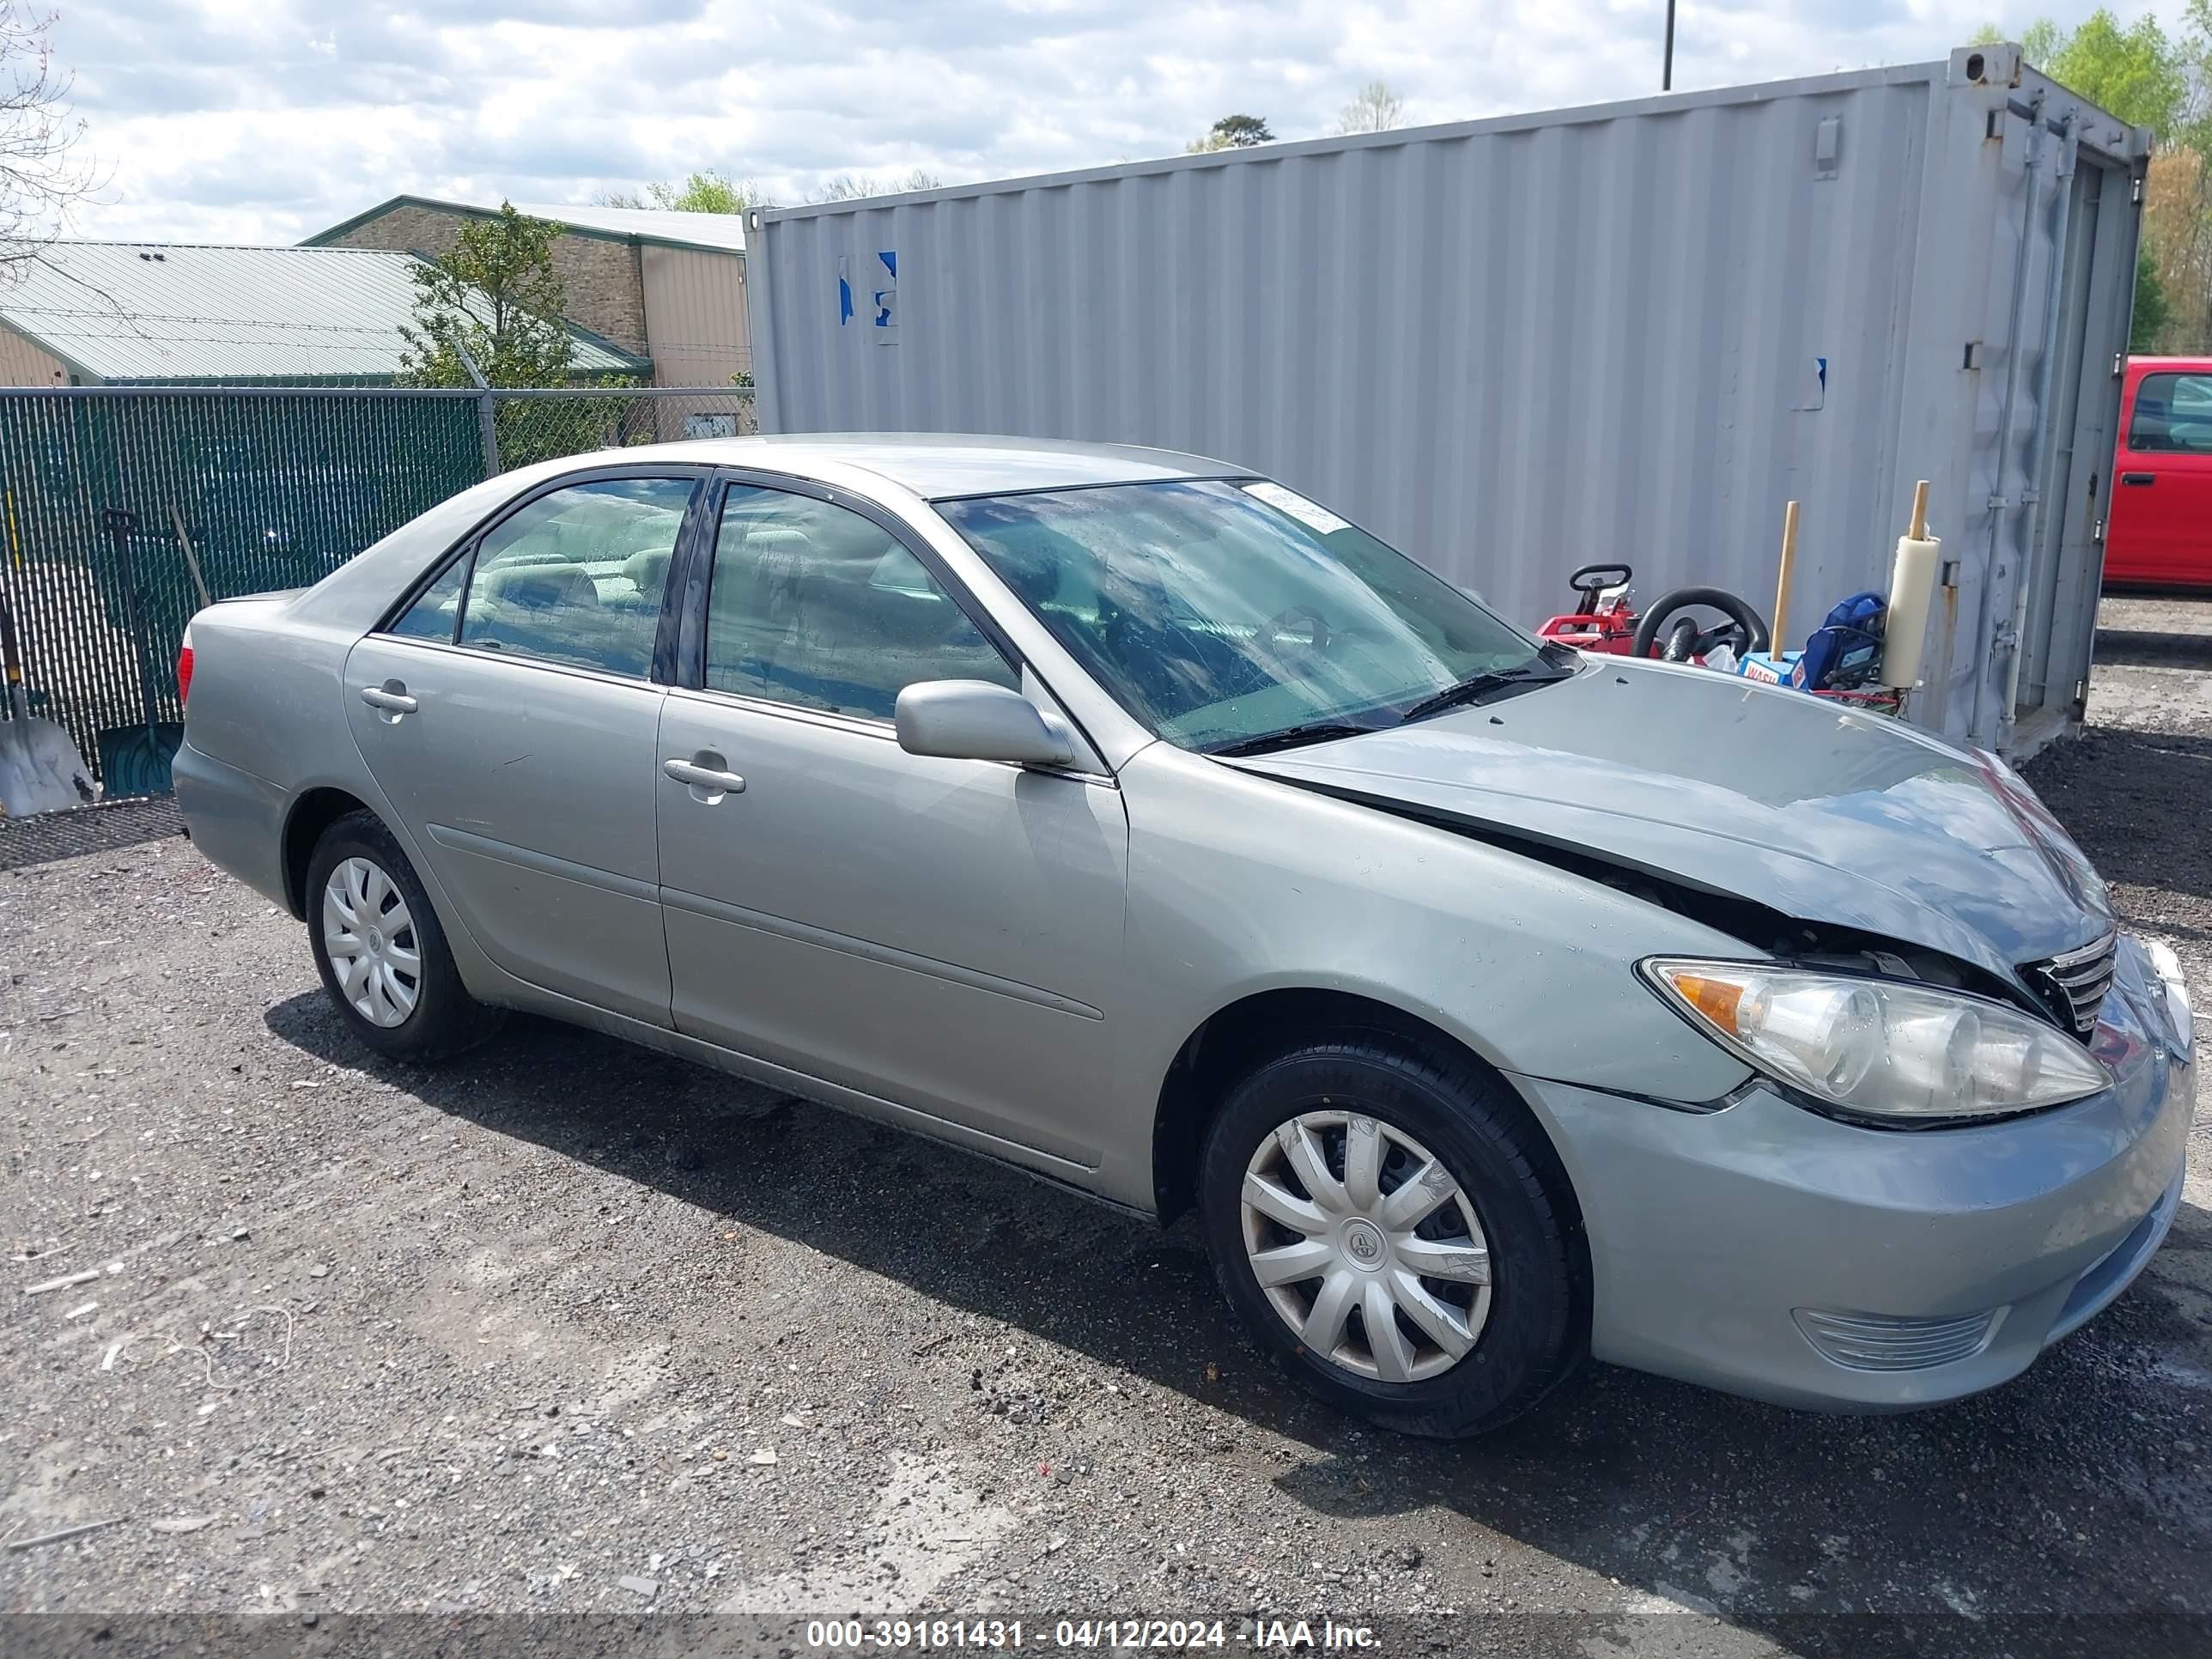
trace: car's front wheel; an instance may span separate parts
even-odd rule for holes
[[[1461,1437],[1496,1427],[1531,1407],[1575,1370],[1587,1346],[1587,1315],[1564,1182],[1547,1144],[1496,1079],[1463,1059],[1437,1060],[1384,1036],[1353,1034],[1300,1048],[1261,1065],[1237,1087],[1212,1125],[1201,1155],[1200,1220],[1218,1279],[1258,1339],[1304,1384],[1333,1403],[1397,1431]]]
[[[325,987],[350,1031],[368,1047],[393,1060],[426,1061],[448,1057],[484,1039],[499,1024],[500,1012],[476,1001],[465,990],[428,897],[397,841],[374,815],[363,810],[339,817],[322,834],[310,862],[306,891],[311,947]]]

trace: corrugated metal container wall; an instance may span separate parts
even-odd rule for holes
[[[1629,561],[1644,602],[1681,582],[1717,583],[1770,606],[1784,502],[1805,504],[1791,634],[1848,592],[1883,584],[1915,477],[1935,480],[1936,524],[1956,563],[1944,603],[1975,635],[1933,647],[1917,719],[2022,750],[2064,724],[2093,628],[2098,475],[2108,463],[2117,386],[2097,363],[2124,346],[2136,218],[2128,198],[2148,141],[2022,67],[2016,47],[1964,48],[1946,63],[1215,155],[762,216],[750,247],[755,356],[764,430],[966,430],[1146,442],[1204,453],[1273,474],[1355,519],[1527,624],[1567,606],[1566,573],[1584,562]],[[2045,371],[2075,422],[2033,449]],[[2083,476],[2033,499],[2023,471],[2039,453],[2048,480],[2062,447]],[[2012,625],[2041,626],[2040,654],[2008,652],[2000,635]],[[2045,309],[2060,245],[2067,306]],[[2023,667],[2018,733],[2002,697]],[[2051,556],[2024,580],[2039,537]],[[2063,578],[2062,549],[2088,568]]]

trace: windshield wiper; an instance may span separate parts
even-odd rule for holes
[[[1384,728],[1333,721],[1296,726],[1244,739],[1205,751],[1218,757],[1242,757],[1260,755],[1279,750],[1340,738],[1370,734]]]
[[[1478,702],[1489,696],[1514,687],[1547,683],[1567,677],[1571,671],[1563,667],[1548,667],[1532,663],[1514,669],[1481,672],[1417,702],[1405,712],[1401,723],[1410,723],[1455,708]]]

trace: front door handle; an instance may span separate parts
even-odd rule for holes
[[[416,699],[406,694],[400,682],[392,681],[381,685],[364,685],[360,691],[361,698],[366,704],[395,716],[415,713],[419,706]]]
[[[2124,486],[2144,487],[2153,485],[2156,480],[2156,474],[2150,472],[2127,472],[2122,474],[2120,481]]]
[[[695,799],[709,805],[718,802],[725,793],[744,793],[746,782],[741,775],[718,766],[701,763],[710,759],[719,763],[722,757],[702,751],[699,759],[689,760],[680,757],[669,757],[663,762],[664,773],[672,780],[689,786]]]

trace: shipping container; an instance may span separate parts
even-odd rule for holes
[[[756,216],[749,258],[755,364],[763,430],[971,431],[1139,442],[1193,451],[1274,475],[1379,534],[1527,625],[1569,606],[1566,573],[1599,560],[1632,562],[1641,601],[1693,581],[1735,588],[1770,612],[1784,502],[1803,502],[1791,634],[1850,592],[1883,586],[1917,477],[1933,480],[1931,526],[1944,540],[1942,580],[1915,720],[2021,757],[2081,717],[2148,138],[2026,66],[2016,46],[1961,47],[1945,61],[1440,126],[1203,155]]]

